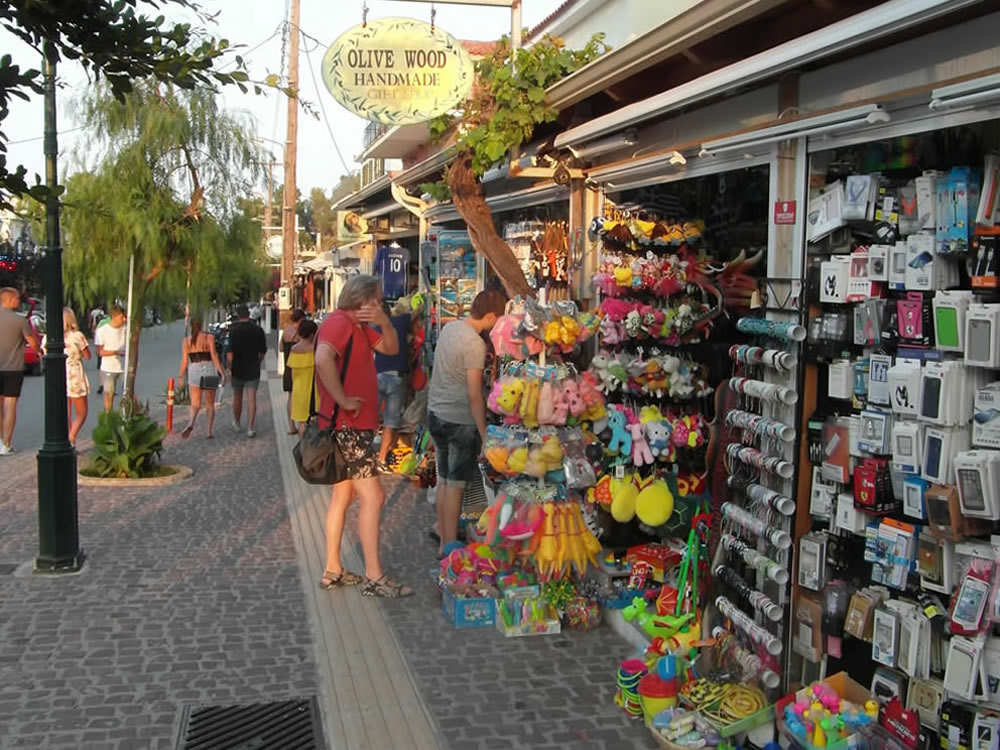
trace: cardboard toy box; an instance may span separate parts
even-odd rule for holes
[[[855,681],[845,672],[839,672],[824,679],[822,683],[829,686],[842,698],[862,707],[872,696],[871,692]],[[823,750],[813,745],[810,741],[796,735],[789,730],[784,720],[785,706],[796,701],[799,695],[811,698],[810,685],[797,692],[787,695],[779,700],[775,707],[775,718],[778,729],[782,736],[789,742],[791,747],[797,747],[803,750]],[[858,735],[855,734],[828,744],[824,750],[843,750],[858,745]]]

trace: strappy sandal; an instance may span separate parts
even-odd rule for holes
[[[190,437],[193,431],[193,425],[189,425],[184,428],[181,433],[181,438],[186,440]]]
[[[396,582],[389,578],[387,574],[376,580],[366,579],[362,589],[363,596],[387,598],[400,598],[413,595],[415,591],[404,585]]]
[[[336,573],[326,570],[318,585],[322,590],[328,590],[344,586],[356,585],[362,583],[365,579],[361,576],[346,570]]]

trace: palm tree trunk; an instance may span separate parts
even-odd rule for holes
[[[469,158],[458,157],[448,168],[446,178],[451,191],[453,204],[466,224],[473,248],[486,258],[500,279],[508,296],[534,297],[535,293],[528,283],[517,259],[510,247],[497,233],[489,206],[486,202],[481,184],[473,172]]]

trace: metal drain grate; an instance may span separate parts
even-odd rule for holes
[[[18,565],[14,564],[0,563],[0,575],[13,575],[17,569]]]
[[[178,750],[325,750],[316,698],[236,706],[189,707],[184,713]]]

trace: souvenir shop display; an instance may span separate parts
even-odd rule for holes
[[[493,625],[507,637],[559,633],[564,616],[570,628],[582,630],[595,626],[600,618],[597,599],[604,591],[583,579],[589,568],[597,567],[601,546],[592,530],[592,507],[584,498],[596,480],[587,449],[595,440],[587,426],[606,418],[605,399],[590,379],[579,373],[568,357],[597,330],[597,318],[582,312],[568,299],[544,306],[532,300],[513,300],[490,334],[500,363],[486,403],[492,415],[484,446],[484,469],[496,497],[479,519],[475,533],[482,540],[450,551],[440,564],[439,581],[443,592],[453,592],[457,586],[466,586],[472,600],[479,600],[484,586],[493,587],[492,618],[484,616],[478,621],[483,627]]]
[[[833,486],[837,509],[827,517],[814,513],[810,532],[799,539],[799,589],[797,610],[839,585],[854,591],[844,623],[823,622],[823,629],[853,636],[843,640],[843,654],[824,654],[862,684],[870,684],[883,716],[896,699],[915,712],[916,723],[938,733],[942,747],[957,747],[978,716],[985,736],[995,743],[996,733],[981,706],[1000,707],[990,692],[990,653],[1000,652],[995,627],[998,621],[1000,488],[1000,400],[1000,309],[993,258],[999,228],[993,200],[996,156],[976,156],[992,147],[992,129],[976,126],[841,148],[813,155],[812,183],[840,184],[845,189],[838,232],[810,243],[807,292],[813,312],[803,360],[816,371],[816,412],[805,418],[822,426],[810,440],[809,458]],[[866,335],[836,338],[822,333],[833,316],[862,327]],[[846,541],[864,553],[834,559],[825,545]],[[905,168],[885,156],[897,148],[906,152]],[[828,212],[826,192],[809,205]]]
[[[503,237],[515,255],[530,286],[539,291],[539,301],[549,302],[569,299],[569,281],[571,268],[570,243],[566,221],[547,221],[527,220],[504,224]]]
[[[479,289],[477,254],[466,231],[441,230],[436,232],[436,248],[437,320],[438,330],[449,322],[467,317],[473,300]]]

